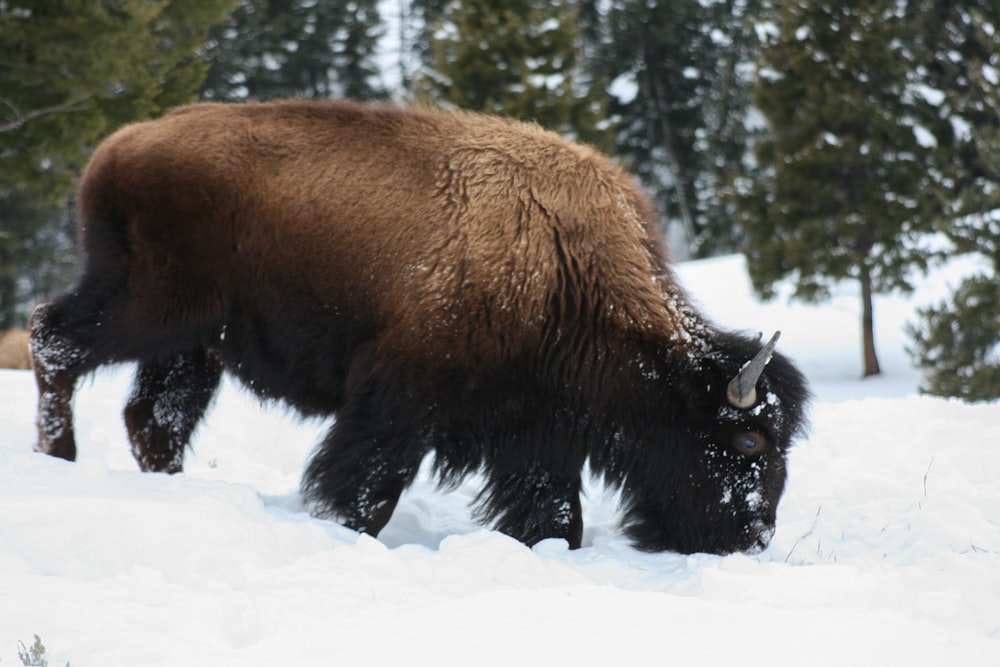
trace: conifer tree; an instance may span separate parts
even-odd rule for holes
[[[1000,286],[994,274],[978,274],[964,280],[948,301],[919,310],[920,328],[911,325],[909,332],[914,341],[910,349],[918,365],[926,373],[920,390],[925,393],[943,396],[957,397],[970,402],[1000,399]]]
[[[904,48],[910,41],[906,4],[892,0],[792,0],[782,4],[774,18],[775,27],[762,51],[754,101],[767,120],[770,135],[755,147],[760,173],[752,184],[744,183],[737,213],[748,238],[748,265],[756,290],[768,297],[775,280],[791,277],[797,298],[820,299],[827,296],[832,285],[845,279],[857,280],[861,292],[864,376],[881,372],[875,348],[873,295],[910,287],[908,279],[913,269],[925,269],[932,253],[920,239],[930,231],[939,205],[927,166],[933,150],[946,138],[949,129],[929,100],[913,94],[911,65]]]
[[[955,140],[942,144],[936,153],[933,171],[947,204],[938,225],[960,254],[978,253],[985,261],[984,271],[965,280],[946,301],[921,311],[919,322],[910,327],[914,360],[926,373],[921,389],[926,393],[958,397],[971,401],[1000,399],[1000,205],[1000,4],[993,0],[971,0],[959,4],[940,0],[916,0],[910,15],[914,22],[914,55],[920,75],[920,92],[935,101],[941,117],[948,121]]]
[[[748,123],[752,66],[758,45],[753,25],[762,8],[759,0],[730,0],[708,3],[691,0],[668,0],[652,3],[641,0],[613,0],[608,17],[607,79],[622,83],[629,94],[616,96],[611,105],[612,114],[621,119],[616,141],[620,153],[653,194],[668,225],[683,229],[687,247],[674,249],[700,256],[737,249],[740,234],[723,202],[730,178],[744,170],[748,148]]]
[[[49,194],[57,202],[70,186],[81,163],[97,140],[122,123],[148,117],[178,103],[189,101],[204,75],[206,64],[198,55],[210,25],[222,19],[234,0],[174,0],[151,3],[144,0],[122,0],[112,3],[77,0],[7,0],[0,3],[0,177],[8,188],[15,184]]]
[[[75,266],[74,238],[67,210],[57,205],[48,203],[26,188],[12,188],[0,196],[0,277],[0,331],[13,327],[24,327],[30,302],[38,296],[52,294],[64,287]]]
[[[29,302],[62,287],[68,280],[72,240],[62,212],[62,205],[89,153],[99,140],[124,123],[153,116],[174,105],[191,100],[205,72],[205,62],[198,56],[210,25],[222,19],[234,0],[119,0],[115,2],[91,2],[87,0],[5,0],[0,3],[0,328],[23,324]]]
[[[604,106],[598,91],[589,85],[582,88],[578,55],[580,32],[576,24],[576,11],[568,0],[541,2],[537,0],[485,0],[475,3],[452,1],[434,26],[430,45],[431,63],[417,84],[418,97],[459,107],[534,121],[546,127],[605,149],[609,148],[608,135],[603,126]]]
[[[400,51],[398,55],[400,87],[402,92],[411,97],[415,94],[415,81],[422,66],[431,67],[433,62],[431,47],[434,29],[442,19],[450,0],[396,0],[382,6],[392,7],[396,14],[398,42]]]
[[[376,0],[244,0],[227,19],[212,30],[207,56],[211,66],[201,90],[203,98],[222,100],[263,100],[290,96],[313,97],[348,97],[356,99],[368,99],[383,96],[374,52],[383,26]]]

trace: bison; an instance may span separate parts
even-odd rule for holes
[[[333,101],[193,105],[117,131],[95,151],[82,178],[76,212],[85,265],[76,286],[33,312],[29,330],[38,390],[38,450],[69,460],[75,457],[71,401],[78,377],[104,364],[134,360],[139,366],[123,415],[134,456],[142,470],[177,473],[194,430],[227,371],[261,397],[282,400],[303,415],[336,417],[307,463],[302,495],[313,514],[374,535],[382,529],[428,453],[443,486],[480,471],[484,481],[476,506],[479,519],[530,545],[550,537],[581,546],[581,473],[587,467],[621,490],[623,529],[639,549],[722,553],[763,548],[769,541],[786,478],[786,453],[803,429],[808,390],[802,374],[769,341],[719,329],[699,313],[668,265],[652,208],[628,176],[599,153],[530,124],[468,113]]]

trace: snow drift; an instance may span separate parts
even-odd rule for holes
[[[615,498],[595,485],[586,500],[584,548],[573,552],[554,539],[530,548],[475,525],[467,506],[477,491],[474,481],[446,494],[422,473],[379,540],[310,517],[300,505],[296,491],[304,460],[323,424],[300,421],[227,385],[199,433],[183,475],[142,475],[131,458],[120,416],[131,369],[99,375],[81,389],[76,405],[79,459],[73,464],[32,453],[35,389],[30,373],[0,371],[0,661],[16,665],[18,642],[42,636],[52,665],[295,665],[724,664],[755,665],[998,664],[1000,650],[1000,405],[969,405],[914,395],[917,377],[906,360],[902,328],[917,306],[940,298],[963,267],[939,270],[907,298],[880,298],[875,315],[884,376],[860,381],[858,298],[849,285],[820,307],[756,302],[750,294],[741,258],[731,257],[681,265],[680,278],[720,324],[764,331],[782,329],[782,350],[801,364],[817,393],[810,436],[791,453],[789,481],[772,546],[757,556],[649,554],[632,550],[616,526]]]

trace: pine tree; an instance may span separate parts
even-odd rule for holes
[[[995,275],[980,274],[964,280],[949,300],[938,305],[919,310],[920,328],[910,326],[909,332],[914,341],[910,351],[917,363],[926,373],[920,389],[925,393],[943,396],[957,397],[970,402],[1000,399],[1000,288]]]
[[[398,65],[401,92],[412,98],[415,94],[415,84],[419,70],[423,67],[431,67],[433,62],[432,47],[434,29],[442,19],[451,0],[396,0],[382,6],[395,8],[397,24],[397,42],[399,46]]]
[[[375,51],[382,27],[377,0],[244,0],[227,21],[213,28],[207,54],[211,66],[201,90],[203,98],[222,100],[263,100],[281,97],[348,97],[358,99],[376,98],[384,95],[379,82]]]
[[[709,73],[707,89],[702,107],[704,127],[698,134],[699,174],[696,180],[699,216],[696,220],[697,235],[692,247],[698,257],[739,250],[744,244],[742,229],[733,221],[731,187],[734,180],[752,171],[751,147],[759,132],[752,119],[753,68],[761,47],[755,27],[764,12],[764,0],[726,0],[715,4],[709,16],[708,33],[710,39],[701,58],[705,70]]]
[[[122,123],[147,117],[177,103],[190,100],[205,71],[205,62],[198,57],[208,26],[221,19],[232,0],[175,0],[152,3],[142,0],[123,0],[113,3],[98,3],[85,0],[10,0],[0,3],[0,170],[7,188],[16,183],[46,192],[57,202],[70,186],[82,160],[100,137]]]
[[[896,0],[834,2],[830,0],[793,0],[783,4],[775,16],[774,29],[762,51],[754,101],[767,120],[770,135],[755,147],[761,173],[752,184],[744,182],[737,213],[748,238],[747,256],[752,280],[759,293],[769,297],[774,281],[791,277],[797,298],[820,299],[827,296],[832,285],[845,279],[857,280],[861,291],[864,376],[880,373],[874,338],[873,294],[910,289],[908,277],[913,269],[925,269],[932,254],[920,241],[930,230],[939,205],[927,166],[937,143],[947,138],[949,129],[928,100],[913,94],[911,64],[904,49],[910,38],[905,4]]]
[[[968,0],[959,4],[943,0],[913,0],[908,15],[913,23],[914,44],[913,55],[917,77],[913,86],[915,93],[931,101],[951,137],[934,154],[933,173],[948,205],[939,221],[939,228],[955,242],[957,253],[978,252],[1000,263],[1000,249],[997,242],[997,211],[1000,207],[1000,161],[997,157],[1000,146],[1000,3],[995,0]]]
[[[614,61],[627,68],[613,73],[616,79],[630,78],[635,89],[634,98],[612,108],[623,119],[616,137],[619,152],[627,157],[631,167],[656,196],[665,220],[679,222],[689,242],[693,244],[696,236],[696,197],[695,188],[697,156],[695,146],[697,129],[702,126],[700,98],[706,87],[705,70],[698,66],[696,55],[702,46],[698,3],[693,0],[669,0],[658,3],[648,3],[643,0],[623,0],[614,4],[609,16]]]
[[[45,203],[26,189],[12,189],[0,197],[0,207],[3,211],[0,221],[0,331],[25,325],[28,305],[40,297],[53,294],[64,287],[75,268],[74,236],[67,208]]]
[[[576,12],[569,1],[541,2],[534,0],[487,0],[477,3],[453,2],[433,28],[430,66],[417,83],[418,97],[459,107],[534,121],[546,127],[605,149],[609,149],[608,136],[603,125],[604,111],[602,99],[592,86],[581,86],[579,57],[580,31],[576,24]]]
[[[642,0],[614,0],[608,16],[609,46],[605,63],[608,79],[619,84],[611,89],[625,89],[612,101],[611,112],[621,120],[616,141],[619,151],[655,197],[668,225],[683,230],[686,246],[675,250],[700,256],[736,249],[740,234],[723,202],[732,175],[743,171],[748,146],[746,117],[749,109],[751,79],[749,75],[758,45],[753,23],[761,8],[758,0],[704,3],[697,0],[668,0],[651,4]]]
[[[209,25],[222,19],[234,0],[119,0],[113,3],[82,0],[5,0],[0,3],[0,300],[0,328],[23,324],[29,301],[43,297],[67,282],[72,239],[62,214],[63,203],[88,155],[97,142],[121,124],[158,114],[168,107],[191,100],[207,66],[199,56]]]
[[[988,265],[985,272],[965,279],[947,301],[921,311],[919,324],[910,327],[911,351],[918,366],[926,372],[921,389],[926,393],[959,397],[969,401],[1000,399],[1000,269],[1000,59],[1000,5],[994,0],[972,0],[958,4],[940,0],[918,0],[910,14],[914,22],[914,56],[919,64],[919,91],[936,102],[941,117],[949,121],[955,140],[942,144],[936,153],[933,172],[947,203],[938,225],[953,244],[956,253],[981,255]]]

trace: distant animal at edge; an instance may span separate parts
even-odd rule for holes
[[[31,369],[31,358],[29,352],[29,336],[26,330],[18,328],[12,328],[0,333],[0,368],[22,370]]]

